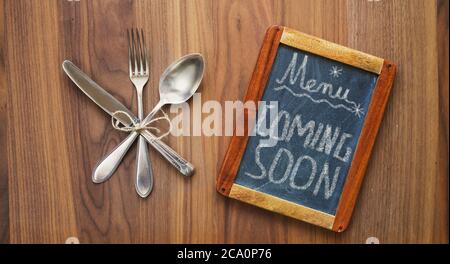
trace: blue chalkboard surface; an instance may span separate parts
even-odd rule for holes
[[[259,108],[258,125],[254,128],[256,135],[249,138],[236,178],[234,183],[310,208],[332,215],[336,215],[336,210],[361,132],[377,80],[378,75],[340,62],[306,52],[280,43],[261,101],[266,103]]]

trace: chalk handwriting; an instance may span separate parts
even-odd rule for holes
[[[255,160],[259,173],[255,174],[244,171],[245,175],[254,179],[262,180],[267,178],[268,182],[256,189],[259,189],[268,183],[281,184],[287,181],[290,187],[294,189],[304,191],[312,187],[312,194],[317,197],[323,189],[323,199],[329,199],[333,195],[341,170],[341,166],[335,166],[332,177],[330,174],[331,169],[327,160],[320,166],[314,158],[307,155],[302,155],[296,158],[290,150],[280,146],[270,164],[267,167],[261,160],[261,156],[264,149],[266,154],[271,153],[270,150],[277,146],[277,143],[282,141],[289,143],[295,135],[303,140],[302,148],[314,150],[346,163],[350,162],[352,148],[345,146],[349,139],[353,136],[345,132],[339,127],[335,127],[330,124],[325,124],[311,120],[302,120],[302,114],[297,114],[292,117],[287,111],[280,111],[267,130],[257,131],[258,135],[262,137],[268,137],[273,140],[276,144],[266,144],[262,139],[255,150]],[[309,168],[309,175],[297,175],[300,168]],[[281,136],[275,132],[282,126],[282,131]],[[285,163],[284,167],[280,166]]]
[[[258,159],[257,164],[262,173],[258,176],[245,172],[246,175],[256,179],[264,179],[267,175],[269,181],[263,185],[256,188],[257,190],[269,183],[278,184],[282,184],[289,179],[289,186],[297,190],[306,190],[312,186],[317,174],[317,164],[316,160],[309,156],[305,155],[298,157],[296,161],[293,154],[287,148],[279,148],[275,156],[270,165],[268,174],[264,164],[259,161],[262,146],[258,144],[257,151]],[[336,166],[332,179],[330,179],[328,162],[325,162],[322,167],[321,173],[315,184],[312,194],[317,197],[323,185],[323,197],[327,200],[333,195],[340,173],[341,166]],[[309,163],[311,168],[309,176],[303,186],[296,183],[297,178],[303,178],[302,175],[297,175],[300,166],[305,163]],[[280,161],[284,159],[287,161],[287,166],[279,179],[275,178],[280,175],[274,173],[276,169],[281,165]]]
[[[287,178],[290,174],[294,161],[294,158],[292,153],[288,150],[284,148],[279,148],[279,149],[270,167],[268,177],[271,182],[276,184],[283,183]],[[277,180],[274,177],[274,172],[283,153],[285,154],[288,159],[288,164],[284,174],[283,177]]]
[[[315,120],[309,120],[303,123],[301,114],[297,114],[292,118],[288,112],[284,111],[280,111],[271,124],[268,131],[256,131],[257,134],[262,137],[269,137],[275,144],[262,144],[262,147],[273,147],[280,141],[290,142],[294,135],[304,139],[303,142],[303,147],[330,155],[334,147],[333,157],[341,161],[348,163],[353,150],[349,147],[346,148],[344,154],[341,153],[344,146],[348,139],[352,138],[352,135],[342,131],[340,127],[334,127],[330,124],[317,123]],[[279,134],[276,131],[280,125],[279,122],[284,122],[281,136],[275,136]]]
[[[275,80],[279,86],[273,88],[276,91],[286,90],[296,97],[305,97],[317,104],[321,103],[325,103],[334,109],[344,109],[354,114],[359,118],[365,113],[361,105],[348,99],[350,89],[345,89],[340,86],[336,90],[331,83],[322,82],[318,83],[317,79],[310,79],[305,83],[306,74],[308,59],[308,55],[304,55],[301,65],[297,69],[298,53],[294,52],[292,58],[285,71],[282,77]],[[340,69],[336,66],[333,66],[330,73],[335,77],[339,77],[342,73],[342,69]],[[298,86],[301,91],[294,90],[289,86],[294,86],[299,79]],[[319,96],[325,96],[328,98],[316,98]],[[336,100],[340,103],[335,103]],[[314,93],[317,95],[313,97]]]

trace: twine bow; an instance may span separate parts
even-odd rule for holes
[[[113,113],[111,119],[113,128],[120,131],[127,132],[136,132],[141,133],[142,130],[152,130],[157,132],[155,133],[160,133],[161,131],[160,129],[150,125],[153,123],[160,120],[166,120],[169,124],[169,128],[166,132],[159,136],[154,139],[159,140],[167,136],[171,132],[172,128],[172,123],[167,115],[164,111],[160,109],[163,115],[159,117],[151,119],[147,122],[143,123],[137,122],[126,112],[120,110]],[[120,122],[116,116],[120,114],[125,115],[130,121],[131,125],[125,125]]]

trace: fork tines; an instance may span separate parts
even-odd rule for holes
[[[143,31],[142,29],[138,30],[137,28],[132,28],[131,30],[127,29],[128,42],[129,46],[128,50],[129,54],[129,70],[130,76],[135,75],[148,75],[148,60],[147,53]]]

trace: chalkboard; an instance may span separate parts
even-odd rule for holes
[[[287,28],[275,26],[268,30],[252,79],[246,100],[260,101],[255,124],[251,129],[253,136],[233,137],[222,167],[217,186],[219,192],[230,197],[324,227],[340,232],[346,228],[351,215],[367,162],[392,84],[393,77],[395,73],[395,65],[379,58],[304,34]]]
[[[284,45],[280,44],[262,100],[269,106],[271,101],[278,102],[278,113],[269,129],[275,130],[278,125],[278,138],[273,139],[275,146],[264,142],[270,139],[263,131],[250,138],[235,181],[238,184],[334,215],[361,131],[372,94],[378,75]],[[258,118],[270,123],[270,108],[266,107],[261,113],[266,115]]]

